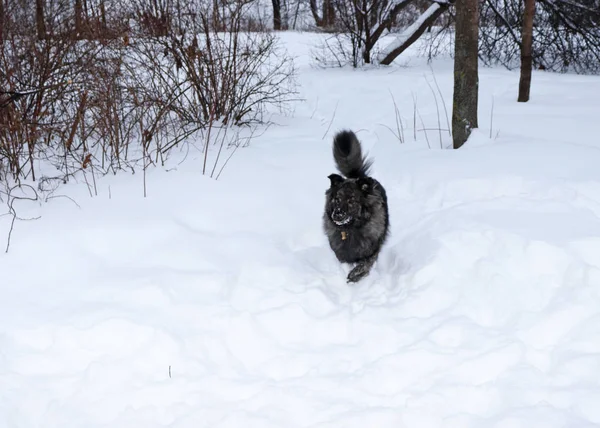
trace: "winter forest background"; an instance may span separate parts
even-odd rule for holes
[[[122,169],[136,169],[163,162],[173,147],[218,123],[226,126],[247,124],[264,119],[266,105],[287,106],[295,97],[293,58],[281,46],[273,30],[308,31],[325,35],[314,45],[313,64],[323,67],[362,67],[368,64],[389,64],[421,37],[427,40],[421,47],[428,59],[454,52],[455,6],[451,0],[273,0],[272,5],[263,1],[135,0],[126,2],[107,0],[1,0],[0,5],[0,87],[2,102],[0,129],[0,172],[4,180],[39,179],[33,160],[43,158],[60,170],[65,181],[74,174],[90,172],[90,177]],[[468,12],[477,14],[478,20],[465,24],[478,26],[478,43],[471,47],[484,64],[519,68],[523,51],[529,68],[554,72],[596,73],[600,71],[600,12],[597,0],[485,0]],[[532,37],[521,48],[528,29]],[[526,4],[531,9],[528,26]]]

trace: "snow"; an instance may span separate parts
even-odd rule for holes
[[[191,149],[168,168],[147,170],[148,198],[143,198],[142,174],[123,174],[97,179],[98,196],[91,199],[84,183],[70,183],[60,188],[48,203],[20,201],[14,205],[21,218],[41,216],[37,221],[16,221],[9,253],[0,257],[0,428],[193,427],[445,428],[594,427],[600,424],[600,143],[597,136],[600,78],[534,72],[531,102],[517,104],[518,73],[497,69],[480,69],[480,127],[461,150],[441,150],[452,142],[445,132],[427,131],[439,122],[430,83],[435,75],[448,108],[452,98],[452,62],[442,57],[429,66],[411,50],[389,68],[323,70],[312,68],[309,54],[315,35],[284,33],[279,35],[297,59],[301,96],[293,116],[274,116],[275,125],[234,154],[218,182],[200,174],[204,155]],[[356,285],[345,284],[348,267],[337,264],[320,226],[328,174],[335,172],[330,150],[332,134],[343,127],[355,130],[374,160],[373,175],[385,185],[390,203],[392,234],[371,275]],[[402,145],[392,134],[396,121],[390,90],[402,115],[406,142]],[[7,239],[9,216],[0,217],[0,243]],[[413,99],[418,111],[416,142],[413,128]]]

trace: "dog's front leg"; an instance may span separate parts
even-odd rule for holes
[[[363,278],[368,275],[370,271],[378,256],[378,252],[370,257],[357,263],[357,264],[349,273],[347,279],[347,283],[354,283],[359,281]]]

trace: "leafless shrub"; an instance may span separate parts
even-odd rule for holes
[[[140,111],[140,131],[143,142],[154,144],[145,148],[148,161],[163,163],[170,150],[200,131],[211,130],[216,124],[227,127],[235,127],[263,121],[266,113],[272,107],[284,108],[295,94],[294,70],[292,61],[280,47],[272,34],[241,30],[244,23],[244,8],[251,6],[250,2],[233,3],[226,11],[221,10],[218,24],[211,17],[211,10],[195,0],[178,3],[175,13],[183,18],[172,25],[171,31],[166,37],[137,38],[131,42],[125,63],[128,85],[125,92],[133,94],[133,101]],[[224,25],[232,30],[224,33],[217,30]]]
[[[312,65],[322,68],[341,68],[349,65],[355,68],[359,66],[360,62],[360,56],[355,54],[358,52],[355,50],[351,35],[346,33],[325,34],[321,39],[311,50]]]
[[[39,180],[36,162],[52,165],[57,171],[42,179],[60,178],[63,182],[80,172],[89,185],[95,184],[96,175],[123,170],[135,171],[156,164],[164,165],[171,149],[193,139],[196,133],[218,124],[228,127],[237,127],[264,120],[272,107],[283,109],[295,94],[293,62],[280,47],[272,34],[241,31],[247,20],[244,10],[252,5],[247,1],[219,3],[218,18],[214,7],[199,0],[154,1],[133,3],[138,8],[138,28],[144,30],[129,36],[97,39],[93,24],[114,25],[113,34],[118,34],[131,10],[118,14],[103,1],[91,2],[100,12],[95,15],[74,10],[66,0],[57,0],[46,11],[45,23],[58,23],[46,26],[44,38],[40,40],[33,26],[30,31],[6,31],[0,47],[0,168],[18,182],[23,179]],[[81,13],[77,37],[67,36],[71,13]],[[15,6],[10,22],[21,13],[33,22],[34,16]],[[153,6],[158,20],[142,13],[147,5]],[[13,0],[12,6],[20,4],[18,0]]]
[[[221,14],[221,23],[231,30],[224,33],[210,23],[209,14],[194,0],[188,3],[183,13],[190,18],[180,21],[180,25],[170,38],[161,40],[168,61],[173,62],[189,83],[191,95],[197,100],[204,120],[212,118],[225,124],[241,124],[254,120],[260,119],[264,106],[273,105],[283,106],[295,92],[292,77],[294,73],[293,62],[279,46],[274,35],[267,33],[244,32],[240,29],[245,9],[252,3],[245,1],[230,4],[228,9]]]
[[[0,159],[15,180],[22,178],[36,179],[36,170],[34,164],[36,157],[51,156],[56,147],[70,148],[69,135],[75,118],[80,97],[78,86],[80,82],[85,82],[89,76],[86,68],[88,64],[94,62],[101,47],[69,39],[48,37],[44,40],[36,40],[35,34],[25,35],[9,34],[0,47],[0,87],[5,96],[9,94],[23,94],[5,105],[0,111]]]

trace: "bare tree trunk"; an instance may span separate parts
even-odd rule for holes
[[[107,30],[108,29],[106,17],[106,12],[105,3],[103,0],[100,4],[101,22],[102,26],[102,30],[105,34]]]
[[[333,27],[335,23],[335,9],[334,5],[333,0],[323,0],[323,17],[322,22],[324,27],[329,29]]]
[[[75,32],[77,36],[81,36],[83,31],[83,9],[82,0],[75,0],[74,12],[75,16]]]
[[[281,0],[272,0],[273,10],[273,20],[274,30],[280,30],[282,29],[281,16]]]
[[[361,8],[360,12],[357,17],[362,20],[363,32],[361,32],[364,36],[363,56],[363,60],[365,64],[371,64],[371,50],[375,43],[371,39],[373,32],[372,26],[375,21],[376,17],[373,11],[377,8],[373,7],[372,10],[369,14],[369,4],[368,0],[362,0]]]
[[[83,15],[82,13],[83,19],[84,31],[86,35],[86,38],[90,38],[93,39],[99,35],[94,33],[97,32],[98,28],[97,26],[92,26],[91,23],[92,19],[97,18],[95,15],[96,11],[93,6],[88,5],[88,0],[83,0]]]
[[[454,85],[452,121],[453,141],[454,148],[458,149],[467,141],[472,129],[478,128],[478,43],[479,21],[478,0],[458,0],[456,4],[456,21],[455,25],[456,31],[454,69]]]
[[[2,45],[4,41],[4,36],[6,29],[5,17],[4,6],[4,0],[0,0],[0,45]]]
[[[296,30],[296,24],[299,14],[301,2],[297,0],[296,4],[296,8],[292,25],[292,30]]]
[[[317,0],[310,0],[310,8],[317,27],[321,27],[329,29],[333,27],[335,22],[335,9],[334,0],[323,0],[322,10],[322,14],[320,17],[317,2]]]
[[[39,41],[47,38],[45,22],[44,3],[45,0],[36,0],[36,20],[37,34]]]
[[[521,64],[519,88],[518,102],[527,102],[530,98],[530,91],[532,75],[532,69],[533,29],[533,23],[535,12],[535,0],[525,0],[525,8],[524,12],[522,33],[521,54]]]
[[[310,0],[310,7],[314,20],[315,18],[315,23],[317,27],[322,27],[323,25],[323,20],[319,15],[318,7],[317,5],[317,1],[315,0]]]
[[[213,15],[213,22],[214,28],[218,31],[222,30],[221,29],[221,20],[220,7],[219,0],[213,0],[213,10],[214,8]]]

